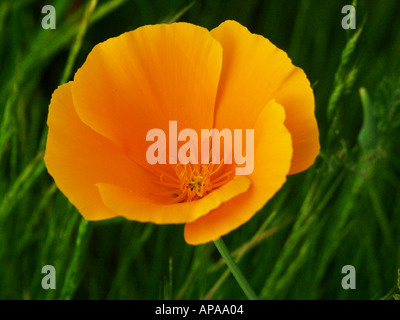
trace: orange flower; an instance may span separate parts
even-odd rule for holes
[[[227,21],[211,31],[188,23],[180,23],[145,26],[106,41],[94,47],[72,81],[59,87],[53,94],[49,109],[48,124],[49,128],[45,158],[46,166],[60,189],[88,221],[122,216],[132,220],[162,224],[185,223],[185,240],[192,245],[215,240],[246,222],[279,190],[286,180],[287,175],[303,171],[312,165],[319,152],[318,128],[314,114],[314,97],[310,84],[302,70],[294,66],[286,54],[263,37],[251,33],[237,22]],[[201,129],[254,129],[254,171],[248,176],[235,175],[235,164],[184,165],[180,164],[149,164],[146,160],[146,151],[150,144],[146,139],[146,133],[153,128],[159,128],[167,132],[170,120],[177,121],[178,129],[193,128],[198,134]]]

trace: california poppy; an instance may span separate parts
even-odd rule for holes
[[[59,188],[87,220],[98,220],[121,216],[132,220],[162,224],[185,223],[185,240],[192,245],[215,240],[248,221],[284,185],[287,175],[303,171],[312,165],[319,152],[318,128],[314,114],[314,96],[305,72],[293,65],[285,52],[279,49],[264,37],[251,33],[236,21],[227,21],[211,31],[188,23],[161,24],[145,26],[106,41],[95,46],[71,82],[62,85],[55,90],[49,107],[48,124],[49,128],[45,158],[47,168]],[[235,175],[235,163],[185,165],[179,164],[150,164],[146,159],[146,151],[149,145],[145,135],[153,128],[159,128],[167,132],[170,120],[176,121],[178,129],[191,128],[199,133],[203,129],[254,129],[254,171],[249,175]]]

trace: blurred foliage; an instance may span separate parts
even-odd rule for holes
[[[0,7],[0,299],[198,299],[207,298],[242,299],[244,295],[222,261],[212,243],[195,247],[187,245],[183,238],[183,225],[158,226],[119,219],[87,223],[55,186],[43,163],[47,110],[52,93],[61,82],[71,78],[95,44],[143,25],[177,20],[190,22],[211,29],[228,19],[236,20],[255,33],[262,34],[288,53],[294,64],[304,69],[314,88],[322,151],[314,166],[306,172],[292,176],[274,198],[249,222],[225,237],[225,241],[257,294],[265,299],[394,299],[399,297],[398,272],[400,265],[400,159],[398,138],[400,134],[400,68],[398,56],[400,49],[400,3],[396,0],[357,0],[357,30],[343,30],[341,8],[351,1],[284,0],[170,1],[153,0],[67,1],[2,0]],[[54,265],[57,271],[57,290],[45,290],[41,288],[42,266]],[[343,265],[354,265],[357,271],[357,290],[344,290],[341,286]],[[57,13],[57,29],[43,30],[41,8],[47,4],[53,4]],[[97,2],[93,12],[87,8]]]

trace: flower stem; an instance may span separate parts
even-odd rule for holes
[[[228,267],[238,283],[249,300],[258,300],[258,298],[236,263],[232,257],[230,253],[222,239],[214,240],[214,243]]]

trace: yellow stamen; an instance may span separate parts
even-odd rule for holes
[[[223,170],[227,168],[227,167],[223,165],[223,159],[220,164],[217,165],[212,163],[206,164],[176,164],[175,171],[176,176],[161,174],[159,179],[156,183],[168,188],[167,190],[154,194],[160,196],[166,196],[170,195],[170,199],[166,201],[168,204],[175,203],[195,201],[205,196],[213,190],[216,189],[225,184],[234,177],[235,172],[233,167],[228,170]]]

